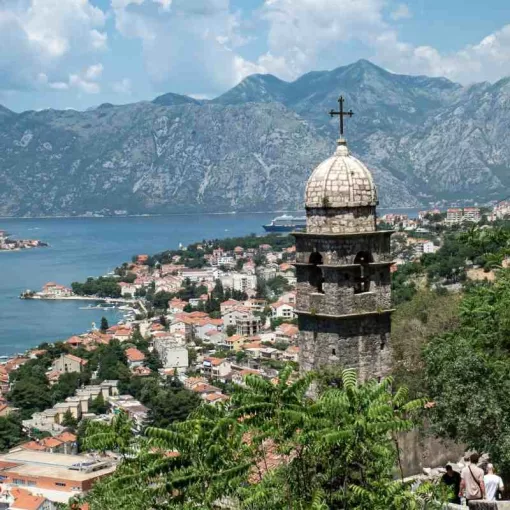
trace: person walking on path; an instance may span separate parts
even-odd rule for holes
[[[485,495],[484,475],[484,471],[476,465],[478,464],[479,456],[476,452],[470,455],[470,464],[463,468],[461,474],[461,482],[459,495],[461,498],[464,491],[467,502],[468,501],[484,499]]]
[[[484,477],[484,481],[486,493],[486,499],[490,501],[496,501],[498,491],[502,492],[504,489],[502,478],[494,473],[494,468],[493,464],[488,464],[487,469],[488,473]]]
[[[448,501],[459,505],[461,501],[459,496],[461,480],[461,476],[458,472],[453,470],[452,466],[449,464],[445,466],[446,472],[442,477],[442,482],[453,490],[453,497]]]

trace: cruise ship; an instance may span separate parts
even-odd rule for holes
[[[306,217],[295,217],[288,215],[283,215],[273,219],[270,224],[263,225],[264,230],[268,232],[289,232],[299,230],[304,230],[306,226]]]

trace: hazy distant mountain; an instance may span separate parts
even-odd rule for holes
[[[88,211],[169,212],[290,209],[302,207],[303,187],[313,167],[333,151],[339,123],[327,115],[341,92],[356,115],[345,126],[350,147],[373,170],[383,206],[412,206],[439,198],[503,198],[510,183],[510,79],[464,87],[444,79],[392,74],[364,60],[330,71],[308,73],[290,84],[270,75],[253,75],[213,101],[200,101],[170,92],[151,101],[119,106],[106,104],[87,112],[49,110],[16,114],[0,106],[0,215],[82,214]]]
[[[173,93],[167,93],[162,95],[155,98],[152,102],[155,104],[165,106],[175,106],[185,104],[199,104],[200,102],[190,97]]]

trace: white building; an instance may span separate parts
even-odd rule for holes
[[[290,304],[279,301],[279,302],[271,304],[272,316],[274,318],[292,319],[295,317],[294,306]]]
[[[238,291],[243,292],[247,292],[256,289],[257,282],[257,278],[255,275],[239,273],[233,273],[228,275],[221,277],[221,282],[224,288],[229,288]]]
[[[481,213],[480,208],[476,207],[466,207],[463,211],[463,219],[466,221],[474,222],[478,223],[481,219]]]
[[[192,282],[214,282],[218,277],[218,270],[211,268],[194,269],[188,268],[182,269],[182,274],[183,280],[189,279]]]
[[[447,211],[446,223],[450,224],[461,223],[463,218],[463,212],[461,208],[449,208]]]
[[[136,292],[138,288],[142,287],[133,283],[122,282],[118,282],[121,289],[121,295],[124,296],[131,295],[129,296],[134,297]]]
[[[72,289],[66,287],[62,285],[57,284],[53,282],[47,282],[43,287],[41,294],[47,297],[53,298],[68,297],[73,295]]]
[[[212,357],[204,358],[201,369],[202,374],[207,377],[216,378],[222,378],[230,374],[231,370],[231,363],[225,359],[218,358]]]
[[[433,242],[429,240],[420,240],[414,244],[414,248],[416,255],[421,256],[419,255],[430,253],[434,253],[440,248],[436,246],[435,246]]]
[[[154,347],[158,353],[164,368],[167,369],[172,369],[183,370],[187,369],[189,364],[188,351],[184,344],[175,340],[169,339],[156,339],[154,342]]]

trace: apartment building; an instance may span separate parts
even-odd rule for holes
[[[35,495],[40,495],[51,501],[61,503],[67,503],[70,498],[87,492],[97,480],[113,473],[116,468],[116,462],[112,459],[97,459],[91,456],[79,455],[69,455],[36,451],[16,450],[0,456],[0,476],[2,480],[2,484],[6,489],[15,487],[25,489]]]

